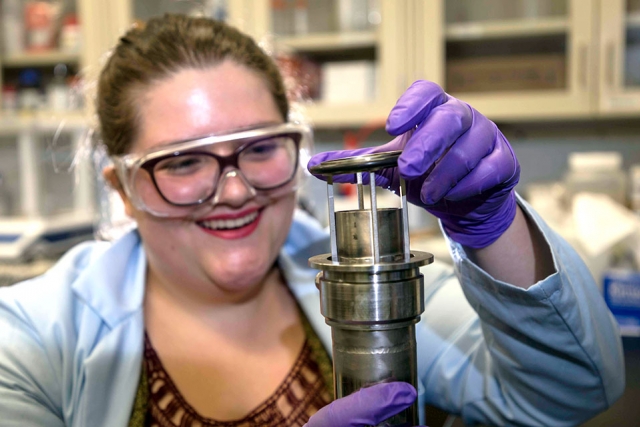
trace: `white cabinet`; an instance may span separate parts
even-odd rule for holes
[[[295,0],[276,1],[270,0],[229,0],[229,21],[248,33],[278,54],[290,55],[311,62],[316,74],[315,78],[321,87],[304,105],[305,112],[316,127],[327,127],[358,126],[369,123],[383,123],[398,97],[411,83],[408,62],[413,39],[408,23],[411,0]],[[365,15],[357,23],[358,13]],[[371,86],[369,94],[363,86]],[[352,18],[355,22],[348,22],[347,18]]]
[[[111,0],[107,2],[79,0],[83,14],[91,25],[84,29],[86,42],[83,59],[97,72],[101,56],[134,21],[167,12],[198,12],[197,7],[220,7],[229,22],[249,34],[272,52],[309,60],[318,67],[313,69],[321,88],[302,105],[307,116],[318,128],[353,127],[382,123],[397,99],[413,80],[422,78],[437,81],[451,94],[468,102],[490,118],[501,121],[542,120],[567,120],[605,116],[635,115],[640,112],[640,8],[637,0],[240,0],[190,2],[139,0]],[[353,11],[358,5],[367,4],[377,16],[368,26],[357,24],[350,29],[344,26],[345,4]],[[370,96],[362,96],[371,75],[375,75]],[[283,5],[288,6],[288,16],[281,15]],[[338,72],[344,64],[349,71]]]
[[[413,4],[417,37],[415,48],[415,77],[430,79],[439,83],[451,94],[468,102],[484,114],[496,120],[564,119],[589,115],[596,112],[596,85],[595,0],[446,0],[423,1],[415,0]]]
[[[639,0],[207,0],[197,1],[145,0],[76,0],[82,30],[83,50],[78,54],[2,55],[0,64],[6,78],[13,68],[31,64],[70,63],[82,71],[90,84],[94,82],[105,55],[136,19],[144,20],[168,12],[205,13],[225,18],[275,53],[304,58],[317,66],[314,72],[326,79],[309,101],[302,104],[306,113],[316,127],[353,127],[382,122],[398,97],[415,79],[424,78],[438,82],[453,95],[467,101],[494,120],[556,120],[633,115],[640,113],[640,7]],[[365,21],[345,27],[344,16],[357,16],[364,4],[368,9]],[[362,94],[369,85],[373,88],[367,97]],[[337,73],[341,66],[347,66],[349,72]],[[283,5],[288,6],[286,17],[281,14]],[[342,95],[342,99],[330,100],[334,95]],[[336,75],[344,77],[331,80]]]
[[[326,78],[320,91],[324,95],[331,93],[343,98],[329,101],[318,95],[299,104],[303,106],[305,115],[318,127],[360,126],[365,123],[376,122],[383,123],[398,97],[410,83],[407,62],[412,40],[407,23],[410,0],[281,0],[228,0],[223,2],[201,2],[206,8],[218,3],[225,7],[226,21],[253,36],[255,40],[280,56],[301,58],[314,64],[314,73],[329,75],[343,66],[349,70],[329,86],[330,78]],[[99,52],[116,40],[117,28],[125,28],[136,19],[144,19],[167,12],[200,12],[196,2],[155,1],[145,0],[110,0],[108,5],[83,0],[91,5],[93,16],[111,16],[110,22],[102,24],[104,28],[93,27],[96,40],[94,52]],[[349,27],[343,18],[357,15],[359,6],[368,8],[362,22]],[[292,31],[282,31],[283,20],[289,20],[284,25]],[[106,28],[112,36],[98,35]],[[289,15],[283,16],[280,9],[281,4]],[[355,85],[362,86],[355,91]],[[353,79],[347,81],[349,74]],[[102,43],[102,49],[97,48]]]
[[[599,42],[600,54],[599,64],[601,72],[599,78],[599,108],[605,116],[621,116],[630,115],[637,116],[640,112],[640,2],[636,0],[601,0],[599,12],[601,37]]]

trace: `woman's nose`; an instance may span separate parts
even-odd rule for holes
[[[252,198],[256,195],[255,189],[249,184],[240,171],[236,169],[232,169],[223,174],[218,183],[213,202],[215,204],[225,204],[231,206],[241,206],[248,200]]]

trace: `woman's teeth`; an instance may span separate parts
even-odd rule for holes
[[[215,220],[203,221],[199,223],[206,228],[214,230],[233,229],[242,227],[254,221],[257,217],[259,213],[258,211],[255,211],[243,217],[234,219]]]

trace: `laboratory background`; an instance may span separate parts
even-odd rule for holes
[[[434,81],[496,122],[516,151],[523,172],[516,190],[562,235],[578,249],[601,288],[604,297],[619,323],[625,349],[627,381],[625,395],[610,409],[584,426],[640,426],[640,181],[640,0],[41,0],[0,0],[1,39],[0,64],[0,286],[7,286],[46,271],[68,248],[85,239],[110,239],[132,226],[98,173],[108,160],[103,153],[91,149],[95,140],[92,93],[98,71],[120,34],[134,23],[167,12],[198,14],[225,20],[254,36],[279,62],[294,103],[293,115],[314,126],[315,152],[382,144],[390,139],[384,128],[386,116],[399,96],[417,78]],[[412,248],[432,253],[445,262],[450,258],[436,220],[418,207],[408,210]],[[326,185],[310,176],[302,190],[300,204],[327,225]],[[354,196],[347,186],[336,195],[336,210],[351,206]],[[378,203],[398,204],[396,195],[380,193]]]

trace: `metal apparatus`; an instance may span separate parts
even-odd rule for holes
[[[424,286],[419,267],[433,262],[433,255],[425,252],[410,251],[406,194],[406,183],[401,179],[400,190],[401,208],[377,208],[375,171],[396,166],[400,151],[395,151],[323,162],[311,169],[312,173],[326,176],[329,207],[329,217],[331,236],[331,253],[310,258],[309,265],[320,270],[315,280],[321,294],[321,312],[332,329],[335,398],[344,397],[363,387],[386,381],[405,381],[417,387],[417,371],[415,325],[424,309]],[[358,209],[335,212],[333,190],[333,175],[355,173],[357,182]],[[418,406],[413,405],[378,426],[418,426]],[[370,209],[365,209],[363,173],[369,173]]]

